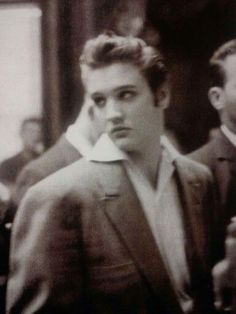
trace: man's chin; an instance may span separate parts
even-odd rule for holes
[[[117,147],[121,150],[125,152],[132,152],[134,150],[134,146],[132,142],[129,139],[125,138],[119,138],[117,139],[118,138],[114,139],[114,142]]]

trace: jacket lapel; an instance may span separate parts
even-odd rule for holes
[[[213,147],[215,152],[215,156],[216,158],[214,162],[216,163],[214,167],[216,174],[217,178],[219,191],[221,198],[220,197],[222,206],[226,203],[228,190],[231,176],[231,170],[236,164],[236,149],[225,136],[221,131],[220,131],[216,139]]]
[[[183,313],[177,300],[176,295],[158,249],[155,241],[140,203],[124,169],[120,164],[115,164],[103,164],[102,170],[100,173],[100,180],[103,186],[105,193],[105,211],[107,216],[113,225],[119,235],[121,240],[127,248],[141,274],[145,277],[160,301],[169,312],[178,314]]]
[[[202,206],[203,188],[202,184],[196,177],[192,172],[192,170],[186,167],[186,163],[182,164],[181,158],[176,160],[177,175],[179,179],[179,185],[180,193],[179,193],[182,198],[183,210],[185,221],[185,226],[187,242],[188,249],[187,252],[190,256],[191,261],[196,261],[194,262],[200,263],[199,266],[205,266],[206,255],[205,248],[206,248],[205,243],[205,233],[206,233]]]

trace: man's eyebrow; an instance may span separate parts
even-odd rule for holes
[[[131,84],[127,85],[122,85],[114,89],[115,91],[119,91],[125,89],[136,89],[136,86]]]
[[[89,95],[94,96],[102,96],[103,95],[102,92],[95,92],[97,91],[93,92]]]
[[[114,88],[113,91],[117,92],[127,89],[135,89],[137,88],[136,85],[130,84],[126,84],[128,85],[121,85],[117,87]],[[88,91],[87,94],[88,95],[92,96],[90,97],[98,96],[102,96],[103,94],[103,92],[96,91],[89,93]]]

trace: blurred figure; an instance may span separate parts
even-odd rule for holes
[[[6,211],[11,197],[9,189],[3,184],[0,181],[0,225],[3,220],[5,216],[5,211]]]
[[[230,221],[230,218],[235,215],[236,211],[236,87],[236,40],[232,40],[224,44],[217,49],[210,60],[210,68],[212,72],[212,84],[208,93],[209,99],[213,107],[218,111],[221,124],[220,128],[215,132],[210,142],[191,154],[190,157],[208,166],[212,171],[215,180],[219,198],[219,210],[217,214],[219,221],[219,226],[222,235],[218,243],[219,253],[219,257],[223,258],[223,247],[225,236],[225,230]]]
[[[1,163],[0,168],[0,239],[0,313],[4,313],[5,303],[5,295],[8,272],[9,242],[10,238],[11,221],[9,213],[14,211],[11,199],[15,185],[16,177],[24,166],[32,160],[38,157],[43,152],[42,131],[42,124],[41,119],[33,117],[24,120],[21,126],[20,134],[22,139],[23,149],[17,154]]]
[[[42,126],[41,119],[37,118],[28,118],[23,121],[20,132],[22,140],[23,145],[23,149],[18,153],[12,157],[3,161],[0,165],[0,181],[4,183],[11,191],[13,190],[16,178],[19,173],[24,166],[29,162],[37,157],[42,153],[44,148],[42,138]]]
[[[105,23],[107,24],[105,28],[108,29],[112,29],[118,34],[122,36],[138,36],[142,32],[144,27],[145,13],[144,6],[138,1],[134,1],[123,1],[117,4],[114,8],[110,15]]]

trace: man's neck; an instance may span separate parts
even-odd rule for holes
[[[229,129],[226,125],[221,125],[221,130],[229,141],[235,146],[236,146],[236,133],[235,133]]]
[[[91,145],[94,145],[99,137],[96,131],[95,125],[94,127],[92,124],[92,122],[88,115],[87,111],[86,113],[86,108],[82,108],[83,111],[76,120],[74,124],[77,129],[78,132],[85,138],[86,138]]]
[[[147,147],[144,151],[140,152],[136,152],[128,154],[130,159],[139,169],[147,178],[154,187],[156,187],[157,181],[157,174],[159,166],[159,163],[161,155],[161,150],[160,139],[159,139]]]
[[[229,123],[226,125],[227,124],[222,124],[226,126],[228,130],[236,136],[236,127],[233,123]]]

